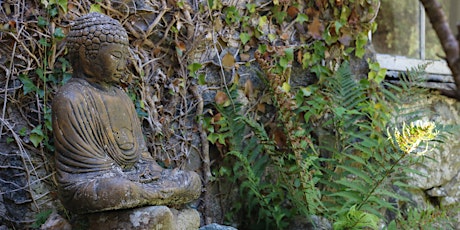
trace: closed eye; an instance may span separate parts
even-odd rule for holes
[[[117,51],[113,52],[112,51],[111,56],[115,59],[121,59],[122,57],[122,53]]]

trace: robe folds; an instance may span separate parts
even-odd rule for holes
[[[57,180],[60,199],[65,208],[74,213],[87,213],[136,207],[148,205],[168,205],[183,204],[198,198],[201,192],[201,179],[197,173],[166,169],[159,166],[146,150],[146,145],[143,137],[140,123],[133,104],[128,95],[114,85],[104,89],[97,85],[93,85],[84,79],[73,78],[63,86],[53,100],[52,111],[53,130],[55,141],[56,180]]]
[[[127,178],[123,171],[129,171],[140,158],[146,147],[139,120],[132,102],[125,92],[115,86],[107,90],[92,85],[84,79],[73,78],[63,86],[53,100],[52,111],[52,119],[55,144],[56,177],[64,205],[82,196],[87,196],[89,200],[101,197],[98,191],[104,187],[116,186],[118,178]],[[102,186],[101,180],[109,181],[107,186]]]

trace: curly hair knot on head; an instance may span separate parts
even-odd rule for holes
[[[125,45],[128,45],[128,36],[126,31],[118,21],[113,19],[108,16],[99,13],[93,12],[75,19],[67,36],[67,46],[69,49],[69,59],[75,63],[80,58],[79,51],[82,46],[85,48],[85,54],[87,58],[94,58],[99,51],[100,46],[104,44],[117,43]]]

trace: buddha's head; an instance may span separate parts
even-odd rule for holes
[[[93,82],[104,83],[115,83],[119,82],[125,70],[128,54],[128,37],[126,31],[118,21],[99,13],[91,13],[76,19],[73,24],[67,37],[67,46],[69,50],[69,58],[73,68],[74,76],[79,77],[83,77]]]

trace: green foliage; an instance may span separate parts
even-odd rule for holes
[[[400,86],[388,83],[379,84],[373,79],[364,79],[358,80],[351,74],[349,64],[345,62],[331,75],[325,75],[326,80],[319,84],[307,86],[299,89],[293,98],[296,110],[285,110],[286,103],[280,103],[279,94],[271,93],[274,107],[278,112],[277,121],[284,130],[284,134],[274,133],[271,129],[239,111],[239,106],[215,106],[221,116],[214,123],[208,120],[208,137],[212,143],[219,143],[228,147],[227,156],[234,160],[232,170],[223,170],[226,176],[239,185],[242,201],[235,206],[234,212],[242,213],[247,217],[258,216],[257,223],[266,228],[274,228],[283,229],[293,216],[323,215],[334,222],[334,229],[361,229],[366,228],[377,229],[384,217],[384,210],[400,213],[394,202],[408,202],[407,198],[400,195],[394,191],[391,185],[397,185],[402,189],[409,187],[406,182],[407,173],[412,172],[408,164],[414,163],[419,155],[403,150],[397,145],[403,140],[411,143],[434,140],[436,133],[432,125],[410,125],[411,132],[405,131],[406,135],[398,135],[396,129],[399,125],[392,117],[419,119],[420,115],[413,112],[407,113],[408,108],[400,105],[400,93],[410,89],[413,96],[418,91],[408,86],[411,81],[403,81]],[[287,135],[286,147],[280,148],[276,141],[277,135]],[[233,85],[229,97],[233,100],[237,99],[237,91]],[[411,100],[418,100],[415,95]],[[255,224],[249,221],[248,226]]]
[[[373,229],[378,229],[379,219],[376,215],[370,214],[362,211],[356,210],[356,206],[352,206],[348,212],[344,215],[340,216],[338,220],[334,223],[333,228],[334,226],[334,230],[341,230],[346,229],[350,230],[354,229],[358,230],[359,229],[364,229],[368,228]]]
[[[368,79],[374,81],[379,84],[383,81],[386,75],[386,69],[381,68],[379,63],[377,62],[371,62],[368,60],[370,70],[368,74]]]
[[[36,215],[35,219],[36,219],[34,223],[30,226],[33,228],[40,228],[41,225],[45,223],[49,216],[51,215],[52,211],[53,210],[46,210],[41,212],[40,212]]]
[[[97,12],[102,13],[101,6],[98,4],[92,4],[90,7],[90,12]]]
[[[224,19],[228,26],[234,28],[241,27],[240,39],[243,46],[253,39],[260,42],[255,57],[267,76],[262,77],[268,87],[272,105],[277,112],[275,120],[277,128],[265,126],[251,118],[250,114],[242,116],[238,110],[229,113],[224,111],[232,107],[216,107],[221,116],[207,136],[211,142],[227,146],[227,155],[236,161],[230,177],[240,182],[240,192],[246,195],[234,211],[244,213],[248,216],[254,216],[254,210],[258,210],[258,222],[271,227],[284,228],[286,221],[297,214],[308,218],[312,214],[325,216],[336,223],[335,228],[342,229],[376,228],[384,210],[397,211],[392,200],[406,201],[407,199],[395,193],[389,185],[393,184],[406,185],[404,176],[408,169],[403,163],[413,156],[400,151],[399,147],[393,144],[385,130],[396,125],[391,118],[404,110],[396,106],[401,100],[393,93],[407,90],[402,86],[382,84],[387,70],[380,68],[379,63],[369,63],[370,69],[367,79],[357,80],[351,73],[346,61],[351,54],[362,59],[368,40],[368,32],[376,26],[371,23],[352,25],[372,12],[375,1],[364,1],[344,3],[339,6],[328,2],[321,5],[312,1],[291,5],[288,13],[276,2],[269,6],[270,11],[262,13],[256,8],[248,7],[237,12],[234,6],[223,7]],[[293,90],[290,83],[290,70],[296,60],[304,69],[316,75],[319,81],[315,84]],[[308,33],[299,35],[301,41],[309,41],[303,46],[275,46],[281,41],[287,44],[284,28],[285,23],[308,28]],[[278,28],[280,32],[276,34],[271,32],[273,27]],[[278,142],[281,136],[284,145],[281,149]],[[248,134],[242,142],[239,136]],[[358,10],[364,10],[364,14],[358,15]],[[278,210],[284,211],[284,215],[278,214]]]
[[[271,155],[275,153],[274,144],[270,139],[263,126],[253,120],[241,115],[240,105],[226,106],[216,105],[217,110],[223,116],[218,120],[212,123],[208,118],[205,124],[209,132],[208,137],[212,144],[217,142],[227,145],[229,150],[226,155],[234,157],[235,160],[230,171],[221,167],[221,175],[231,175],[232,181],[239,184],[239,192],[243,200],[234,207],[236,212],[243,212],[244,219],[251,220],[257,217],[257,222],[264,228],[285,228],[287,223],[283,221],[286,216],[291,216],[292,211],[282,204],[285,199],[286,187],[285,181],[280,177],[281,181],[274,180],[279,177],[278,172],[286,170],[284,161],[290,159],[284,159],[284,157]],[[228,95],[231,99],[236,100],[238,91],[233,87]],[[242,134],[247,132],[249,128],[255,134],[245,138]],[[270,172],[267,171],[269,165],[275,165],[276,169]],[[247,225],[255,224],[248,222]],[[218,129],[213,128],[218,125]]]
[[[26,97],[33,97],[37,102],[35,113],[37,112],[38,122],[33,122],[34,126],[28,133],[29,139],[35,148],[40,148],[45,147],[45,149],[51,152],[55,150],[52,144],[51,135],[52,128],[51,121],[51,98],[56,89],[56,86],[61,85],[68,81],[71,75],[68,72],[70,65],[65,58],[56,56],[55,49],[60,41],[62,41],[65,36],[63,29],[59,27],[52,26],[51,23],[58,14],[60,8],[65,14],[67,11],[67,0],[42,0],[41,3],[48,11],[48,17],[38,16],[37,26],[44,31],[39,34],[43,34],[38,41],[42,48],[40,55],[41,62],[34,72],[22,73],[18,77],[23,85],[22,89],[23,93]]]
[[[441,229],[450,230],[457,229],[451,224],[452,222],[448,214],[447,208],[436,209],[432,208],[424,209],[424,210],[411,207],[407,211],[404,215],[400,215],[396,220],[391,221],[388,225],[387,230],[408,229],[417,229],[432,230]],[[453,209],[457,212],[458,210]]]

